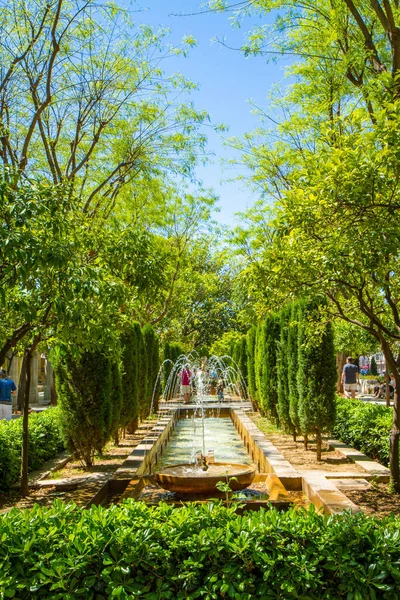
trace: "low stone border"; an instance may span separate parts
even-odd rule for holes
[[[303,490],[313,504],[317,509],[321,509],[327,514],[338,514],[346,510],[350,510],[354,513],[362,511],[358,506],[349,500],[346,495],[341,492],[335,485],[324,476],[317,472],[308,471],[302,473],[302,478]]]
[[[348,446],[344,443],[333,439],[328,441],[328,447],[336,450],[348,459],[360,467],[369,475],[382,482],[386,483],[390,481],[390,470],[386,467],[373,460],[361,452]]]
[[[60,460],[56,462],[56,464],[48,470],[43,473],[37,480],[37,482],[39,482],[48,478],[50,474],[64,467],[69,462],[73,459],[73,455],[69,454],[68,455],[62,458],[60,456]]]
[[[260,472],[276,474],[286,489],[293,491],[302,491],[302,478],[296,469],[283,456],[278,450],[266,437],[246,414],[243,410],[232,409],[232,419],[246,446],[248,452],[252,459],[258,466]]]

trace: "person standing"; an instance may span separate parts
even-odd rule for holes
[[[186,404],[190,404],[191,384],[191,377],[192,375],[189,369],[189,365],[185,365],[184,369],[180,372],[181,388],[181,393]]]
[[[342,377],[342,384],[343,382],[345,392],[347,397],[355,398],[355,394],[358,388],[359,382],[359,377],[358,368],[353,362],[352,357],[347,357],[347,361],[343,368]]]
[[[224,380],[219,378],[216,390],[217,392],[218,400],[219,402],[223,402],[224,400]]]
[[[0,372],[0,419],[11,420],[12,416],[12,399],[11,395],[17,389],[15,383],[12,379],[7,377],[7,372],[3,368]]]

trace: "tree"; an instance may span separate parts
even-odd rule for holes
[[[130,428],[135,429],[137,425],[139,412],[139,372],[138,355],[140,351],[137,346],[138,342],[137,333],[137,328],[138,324],[126,324],[120,338],[121,344],[122,376],[122,381],[123,399],[121,411],[121,426],[123,429]]]
[[[163,357],[165,362],[164,369],[164,388],[163,392],[165,393],[168,383],[171,383],[170,378],[174,365],[179,357],[184,354],[184,350],[180,344],[176,342],[170,344],[167,340],[164,345]]]
[[[372,356],[370,368],[370,371],[371,375],[377,376],[378,374],[378,370],[376,361],[374,357],[375,356]]]
[[[119,430],[121,422],[121,412],[123,400],[123,393],[121,371],[122,367],[119,360],[113,360],[111,364],[111,377],[112,385],[110,405],[110,437],[114,439],[117,446],[119,442]]]
[[[332,5],[322,2],[307,4],[283,2],[257,2],[253,4],[263,12],[282,7],[284,12],[277,23],[282,34],[272,51],[280,49],[301,56],[302,60],[290,67],[296,81],[280,104],[284,120],[274,132],[259,128],[253,135],[246,135],[244,160],[253,171],[253,179],[271,206],[271,199],[277,199],[277,208],[271,211],[261,203],[250,214],[256,251],[251,258],[255,269],[246,270],[247,284],[253,302],[270,310],[295,297],[313,294],[330,299],[326,311],[331,319],[341,319],[363,329],[379,343],[389,369],[393,372],[399,390],[400,374],[396,362],[400,323],[397,302],[399,286],[398,251],[399,228],[395,216],[400,209],[398,176],[399,154],[399,56],[398,11],[394,2],[372,2],[363,6],[350,0]],[[391,475],[395,489],[400,490],[399,452],[400,411],[396,392],[391,435]],[[248,52],[261,51],[262,35],[251,38]]]
[[[318,308],[315,303],[305,302],[302,305],[299,332],[298,384],[299,392],[298,414],[301,428],[306,440],[310,433],[315,434],[316,438],[317,460],[321,460],[322,442],[322,434],[330,432],[334,424],[335,416],[336,363],[334,349],[333,329],[330,323],[320,323],[315,332],[315,323],[318,318]]]
[[[292,306],[289,305],[280,311],[279,319],[280,337],[277,347],[277,353],[276,357],[277,365],[277,411],[280,425],[287,431],[293,432],[294,427],[290,417],[289,375],[289,365],[288,342]]]
[[[256,338],[257,328],[253,324],[247,332],[246,341],[247,364],[248,382],[248,387],[250,398],[255,401],[256,395],[255,367],[255,358]]]
[[[100,210],[110,214],[120,193],[142,170],[154,170],[156,154],[159,159],[157,167],[174,174],[189,172],[197,159],[192,143],[196,137],[198,148],[204,147],[205,136],[197,130],[207,117],[207,113],[196,111],[190,103],[178,104],[174,99],[194,86],[183,77],[166,75],[161,68],[163,61],[179,53],[184,54],[194,41],[188,36],[179,48],[165,45],[166,30],[153,31],[150,27],[136,27],[126,18],[127,12],[114,5],[98,5],[92,0],[86,0],[79,4],[59,0],[46,4],[31,0],[22,4],[16,0],[2,0],[0,22],[4,37],[0,55],[3,68],[0,74],[0,113],[1,133],[0,158],[5,166],[11,166],[19,176],[39,173],[55,185],[63,184],[73,190],[84,211],[94,213]]]
[[[265,347],[264,362],[261,381],[261,390],[264,406],[264,410],[274,419],[278,419],[278,413],[277,409],[278,403],[278,388],[277,365],[277,354],[280,335],[280,326],[278,317],[272,314],[267,317],[265,324]]]
[[[247,350],[246,336],[244,334],[241,339],[240,346],[240,353],[239,368],[242,376],[243,382],[246,386],[246,394],[247,396],[248,377],[247,354],[246,350]]]
[[[240,332],[232,330],[234,331],[228,331],[223,334],[220,339],[215,341],[210,348],[210,354],[218,356],[232,356],[232,347],[240,340],[241,336]]]
[[[161,390],[160,382],[156,385],[160,367],[159,352],[159,344],[158,337],[152,327],[148,324],[142,329],[146,360],[145,371],[146,375],[145,408],[143,413],[146,418],[151,412],[157,412],[158,408],[158,402]]]
[[[55,361],[56,383],[63,431],[68,446],[75,456],[83,460],[88,468],[93,464],[95,452],[101,452],[112,433],[112,410],[111,406],[112,384],[112,362],[110,357],[100,351],[83,351],[79,356],[72,356],[71,352],[60,348],[54,352]]]
[[[276,315],[270,314],[257,328],[255,362],[255,376],[257,392],[257,400],[263,413],[267,413],[272,419],[277,419],[277,345],[279,337],[279,323]]]
[[[287,357],[288,379],[289,401],[289,412],[290,420],[293,425],[293,438],[296,442],[296,434],[300,431],[299,410],[298,411],[299,395],[297,381],[299,349],[299,320],[301,315],[299,303],[292,303],[288,330],[287,345]]]
[[[256,398],[258,406],[262,413],[264,413],[263,390],[263,385],[262,381],[263,377],[264,360],[265,354],[266,323],[263,321],[257,325],[256,339],[255,348],[255,376]]]

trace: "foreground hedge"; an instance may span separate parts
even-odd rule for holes
[[[29,415],[29,470],[37,469],[47,460],[56,456],[64,447],[60,426],[59,410],[55,407],[39,413],[33,413]],[[22,417],[11,421],[0,421],[0,489],[6,490],[18,480],[20,471],[20,461],[22,442],[22,429],[23,421]]]
[[[225,508],[219,504],[173,508],[164,504],[154,508],[132,501],[106,509],[97,506],[87,511],[58,501],[49,509],[35,508],[25,511],[14,510],[0,518],[0,598],[71,600],[75,599],[138,598],[152,600],[206,599],[232,598],[236,600],[267,599],[339,599],[358,600],[373,599],[398,600],[400,593],[400,520],[393,517],[379,521],[361,514],[353,516],[349,514],[328,518],[311,511],[279,513],[274,509],[237,515],[232,508]]]
[[[392,423],[393,413],[392,408],[376,404],[369,404],[359,400],[338,397],[336,401],[336,419],[334,428],[332,434],[337,438],[354,448],[363,452],[372,458],[377,460],[386,466],[389,464],[389,439]]]

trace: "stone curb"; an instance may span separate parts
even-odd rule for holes
[[[348,446],[344,443],[333,439],[328,441],[329,447],[337,451],[357,465],[361,467],[367,474],[373,477],[379,478],[380,481],[385,482],[390,482],[390,470],[386,467],[371,459],[363,453]]]

